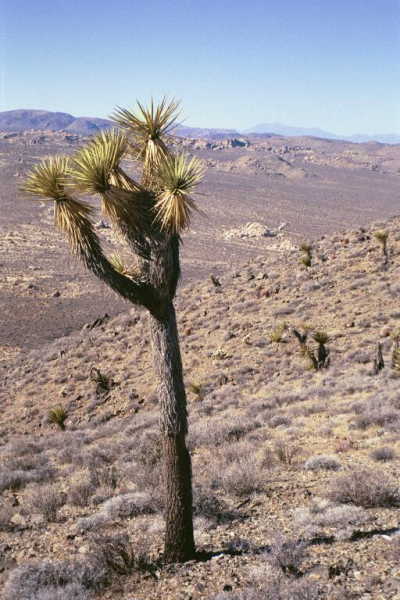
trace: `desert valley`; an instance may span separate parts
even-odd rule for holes
[[[7,124],[0,133],[0,550],[0,587],[4,600],[237,600],[400,599],[400,525],[399,521],[400,417],[400,211],[399,207],[400,145],[307,137],[196,131],[196,138],[187,129],[169,141],[172,148],[198,158],[205,169],[190,230],[181,237],[182,278],[177,293],[176,306],[189,414],[189,449],[193,466],[193,506],[197,559],[179,564],[162,563],[163,495],[157,397],[145,312],[128,304],[96,280],[70,254],[66,240],[54,227],[52,203],[33,199],[20,190],[28,172],[42,157],[73,153],[91,138],[88,122],[72,127],[23,129]],[[113,226],[101,213],[94,197],[86,198],[96,208],[95,229],[110,254],[119,242]],[[136,176],[136,161],[124,160],[125,172]]]

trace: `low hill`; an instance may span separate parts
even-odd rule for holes
[[[26,110],[20,109],[0,112],[0,131],[14,131],[16,132],[29,130],[70,131],[84,135],[89,135],[97,132],[112,125],[111,121],[105,119],[81,117],[77,118],[67,113],[38,110]]]
[[[194,600],[330,599],[397,598],[400,592],[398,519],[400,458],[399,356],[397,346],[399,323],[400,217],[321,238],[313,243],[311,268],[303,266],[298,248],[263,254],[222,274],[217,288],[210,279],[190,283],[178,293],[177,308],[190,415],[190,446],[193,462],[196,541],[202,558],[181,566],[163,567],[159,560],[162,543],[162,469],[158,447],[158,410],[145,313],[132,309],[113,318],[101,317],[73,334],[4,362],[1,370],[0,479],[0,573],[6,600],[44,598],[147,600],[190,598]],[[125,568],[123,545],[111,555],[109,535],[126,534],[138,559]],[[316,332],[328,334],[329,362],[316,371],[310,357],[317,357]],[[67,413],[65,432],[48,423],[49,409],[61,405]],[[381,246],[374,234],[380,229],[388,232],[389,263],[385,265]],[[381,371],[373,370],[379,342],[382,355]],[[293,329],[308,335],[306,347],[299,344]]]

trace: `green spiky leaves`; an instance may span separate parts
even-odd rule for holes
[[[22,191],[35,196],[56,200],[60,200],[66,197],[65,187],[67,180],[69,165],[69,159],[65,156],[55,156],[44,159],[38,164],[33,167],[22,187]]]
[[[92,194],[97,193],[101,194],[107,191],[110,187],[110,176],[117,171],[120,163],[127,149],[127,140],[125,135],[121,132],[117,130],[109,130],[102,132],[76,154],[72,160],[71,173],[75,187],[81,191]]]
[[[178,110],[180,103],[174,100],[169,101],[165,97],[155,106],[153,99],[147,109],[137,100],[137,110],[133,112],[118,106],[112,116],[113,120],[126,130],[132,139],[132,148],[137,159],[144,161],[145,170],[150,170],[156,167],[163,158],[170,154],[166,145],[167,137],[176,124],[179,115]]]
[[[155,220],[159,225],[162,230],[167,231],[174,234],[178,234],[189,226],[191,217],[193,210],[197,210],[196,205],[191,196],[195,189],[202,179],[204,174],[204,169],[201,161],[196,158],[188,159],[186,155],[180,154],[180,155],[167,157],[159,164],[157,176],[161,190],[158,195],[157,201],[154,208],[156,214]]]
[[[91,206],[85,202],[73,198],[69,193],[68,177],[70,173],[68,157],[60,156],[55,156],[43,160],[31,170],[23,187],[24,191],[33,195],[54,200],[55,204],[54,218],[56,227],[67,236],[72,249],[75,253],[82,254],[83,247],[92,249],[98,245],[97,238],[94,233],[90,217],[93,210]]]

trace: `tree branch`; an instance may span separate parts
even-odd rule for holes
[[[106,257],[103,252],[100,241],[89,218],[92,208],[69,197],[56,202],[55,223],[59,230],[66,234],[72,250],[83,262],[89,270],[122,297],[128,300],[132,303],[141,305],[150,310],[155,310],[157,306],[157,298],[153,286],[145,282],[134,280],[118,272]]]

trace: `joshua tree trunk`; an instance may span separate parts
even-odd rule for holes
[[[159,390],[161,435],[163,439],[166,517],[165,560],[169,562],[180,562],[193,558],[195,553],[193,534],[192,511],[191,460],[186,447],[187,423],[186,399],[175,313],[173,303],[180,274],[179,249],[181,232],[189,227],[192,213],[196,206],[191,194],[203,177],[203,165],[196,159],[174,154],[168,147],[170,139],[168,133],[173,130],[178,116],[178,103],[164,99],[156,107],[152,101],[147,109],[137,102],[137,114],[122,108],[116,109],[115,120],[126,132],[115,130],[100,133],[71,158],[62,156],[46,159],[33,168],[26,181],[24,188],[29,194],[55,200],[55,224],[68,238],[72,251],[80,258],[89,270],[113,290],[131,303],[146,308],[150,314],[150,335]],[[133,270],[126,267],[118,255],[107,259],[92,222],[93,209],[89,204],[76,198],[74,193],[100,194],[103,212],[123,237],[137,259],[138,268]],[[121,166],[122,159],[127,155],[142,163],[141,183],[137,182],[124,172]]]
[[[164,464],[166,533],[165,534],[165,561],[170,562],[180,562],[193,559],[195,552],[192,517],[192,493],[190,456],[186,447],[187,421],[186,396],[183,382],[182,367],[174,305],[169,300],[157,316],[150,314],[150,327],[155,369],[158,377],[158,391],[160,406],[160,425],[163,444]]]

